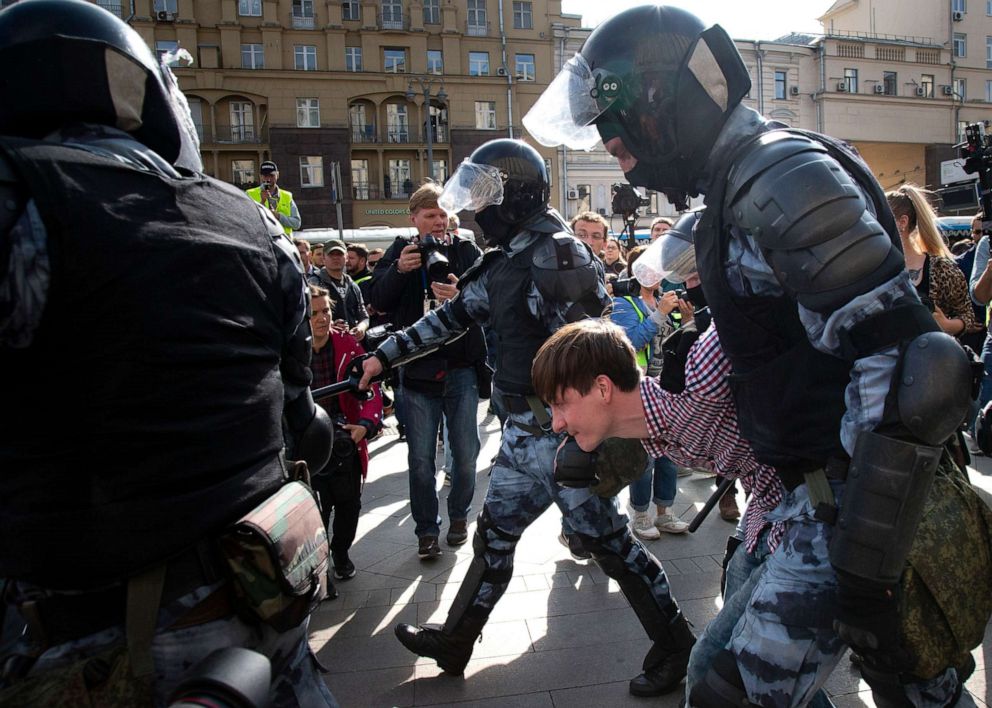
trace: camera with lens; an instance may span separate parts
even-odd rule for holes
[[[614,297],[639,297],[641,293],[641,284],[634,276],[627,278],[619,278],[613,282],[612,288]]]
[[[448,276],[451,272],[450,260],[441,252],[441,246],[431,234],[420,239],[419,248],[423,266],[430,281],[448,283]]]
[[[391,323],[386,323],[369,328],[366,332],[364,340],[362,343],[365,349],[370,352],[375,350],[394,333],[394,325]]]
[[[965,141],[956,147],[960,148],[960,157],[964,159],[963,170],[967,173],[977,175],[980,188],[978,192],[980,196],[980,203],[983,214],[983,232],[992,228],[992,135],[988,135],[988,123],[973,123],[967,125],[965,129]]]
[[[622,215],[626,218],[636,214],[639,208],[650,206],[650,199],[641,195],[632,185],[625,183],[617,183],[612,185],[612,209],[614,214]]]
[[[357,447],[349,431],[344,426],[348,424],[347,420],[343,415],[339,414],[333,417],[334,435],[332,445],[332,457],[336,459],[343,460],[347,459],[357,453]]]

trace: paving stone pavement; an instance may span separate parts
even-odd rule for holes
[[[447,489],[437,475],[442,501],[442,556],[430,563],[419,561],[408,501],[406,446],[390,427],[371,446],[372,455],[357,538],[350,555],[359,572],[354,579],[339,583],[340,598],[323,603],[311,620],[311,645],[328,671],[325,679],[343,708],[370,706],[456,706],[463,708],[639,707],[678,708],[679,692],[655,699],[633,698],[627,691],[628,680],[638,674],[650,643],[618,587],[592,562],[575,562],[557,540],[561,514],[553,506],[528,529],[518,546],[513,580],[486,627],[463,677],[445,675],[432,660],[420,658],[407,651],[393,636],[396,623],[442,623],[471,558],[471,542],[456,549],[445,546]],[[695,534],[668,535],[645,544],[663,563],[677,601],[697,632],[718,612],[720,567],[726,537],[735,529],[714,512]],[[873,707],[869,691],[844,658],[825,687],[838,708]],[[471,520],[479,513],[488,485],[488,467],[498,447],[499,427],[483,401],[479,413],[482,442]],[[715,487],[712,477],[695,474],[679,478],[675,512],[688,521]],[[992,664],[992,630],[975,653],[978,669],[967,684],[979,706],[992,705],[992,690],[986,687],[986,673]],[[977,457],[970,478],[984,493],[992,492],[992,460]]]

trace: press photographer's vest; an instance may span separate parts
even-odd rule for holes
[[[292,193],[279,187],[278,192],[278,200],[276,208],[277,212],[288,217],[292,216],[291,206],[293,198]],[[247,190],[247,194],[255,201],[262,204],[261,187],[258,186]],[[287,226],[283,226],[287,235],[292,236],[293,229]]]
[[[784,478],[822,466],[828,458],[845,456],[840,439],[840,423],[845,410],[844,391],[850,379],[851,362],[818,351],[811,345],[799,317],[795,300],[788,295],[739,297],[731,289],[724,270],[733,221],[725,201],[727,176],[743,151],[762,148],[751,141],[741,145],[722,170],[713,177],[706,193],[706,210],[697,228],[696,254],[703,291],[720,334],[721,346],[734,367],[729,383],[734,396],[743,437],[749,440],[758,460],[775,468]],[[864,166],[827,137],[807,134],[825,146],[829,153],[859,184],[873,202],[877,218],[890,234],[894,234],[894,223],[880,188]]]
[[[84,150],[53,143],[1,137],[0,146],[34,200],[47,230],[51,277],[43,319],[31,345],[25,349],[0,348],[0,388],[8,415],[0,430],[0,577],[17,578],[55,588],[84,590],[116,581],[172,556],[233,521],[271,493],[281,482],[283,384],[279,370],[287,303],[280,285],[271,237],[262,226],[259,211],[239,190],[202,175],[173,180]]]

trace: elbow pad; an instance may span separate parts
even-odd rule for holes
[[[306,388],[301,395],[286,405],[285,416],[294,440],[292,457],[306,462],[310,471],[314,473],[319,472],[327,463],[330,458],[331,448],[333,440],[333,425],[325,410],[314,403],[310,390]]]

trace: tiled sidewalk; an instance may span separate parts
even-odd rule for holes
[[[447,522],[442,488],[442,557],[427,564],[418,559],[408,503],[406,448],[390,430],[372,445],[374,454],[363,496],[363,510],[352,558],[359,572],[353,580],[339,584],[340,598],[323,604],[312,619],[312,645],[329,671],[326,680],[343,708],[363,706],[446,706],[498,708],[637,706],[678,707],[679,693],[655,699],[636,699],[627,694],[627,681],[638,673],[650,643],[618,587],[591,562],[575,563],[557,540],[561,515],[553,507],[528,529],[518,546],[513,581],[491,617],[463,677],[446,676],[433,661],[411,655],[393,636],[396,623],[442,622],[471,558],[471,541],[456,550],[443,545]],[[662,562],[670,578],[674,595],[698,632],[719,610],[719,565],[727,535],[734,529],[714,512],[696,534],[664,537],[646,544]],[[838,707],[873,706],[870,695],[844,659],[826,686]],[[488,463],[498,446],[498,422],[481,406],[482,449],[471,519],[479,512],[488,484]],[[688,521],[713,489],[713,480],[697,474],[680,478],[675,511]],[[976,656],[979,668],[968,684],[980,707],[991,703],[985,687],[985,671],[992,661],[980,647]],[[987,491],[992,490],[992,462],[979,457],[971,479]],[[984,646],[992,648],[992,635],[988,635]]]

